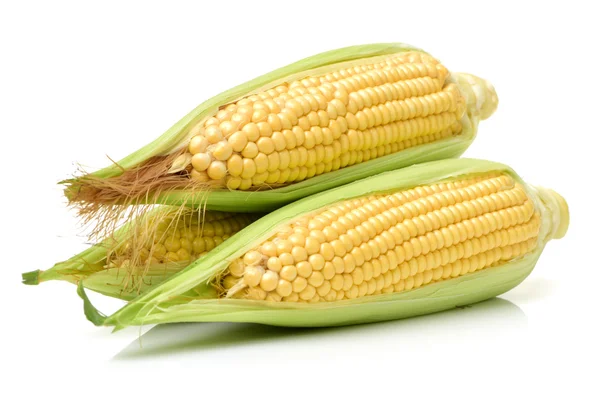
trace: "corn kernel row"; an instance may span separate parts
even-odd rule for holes
[[[192,129],[188,150],[191,155],[191,178],[198,182],[216,182],[231,189],[246,190],[264,185],[284,184],[298,181],[403,150],[409,147],[438,140],[460,132],[462,127],[459,121],[465,111],[465,102],[457,86],[446,82],[448,71],[432,57],[416,52],[389,56],[385,60],[351,67],[283,84],[225,106],[212,117]]]
[[[223,295],[258,300],[304,302],[330,301],[355,298],[361,296],[402,291],[440,280],[466,274],[522,255],[535,248],[540,228],[540,218],[523,187],[506,174],[495,174],[423,186],[385,195],[371,196],[345,201],[299,219],[281,228],[271,238],[232,262],[222,280]]]

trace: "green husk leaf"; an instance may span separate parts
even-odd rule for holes
[[[57,263],[51,268],[47,270],[37,270],[23,273],[22,275],[24,284],[29,284],[36,285],[43,282],[53,280],[62,280],[75,283],[89,275],[102,269],[102,265],[97,264],[106,257],[106,244],[99,244],[91,247],[65,261]]]
[[[97,310],[91,303],[84,289],[82,282],[79,282],[77,289],[77,293],[82,299],[84,303],[84,313],[89,321],[93,323],[93,324],[97,326],[101,326],[105,323],[106,316]]]
[[[90,274],[80,280],[84,287],[107,296],[113,297],[128,301],[134,299],[141,293],[145,293],[153,287],[158,285],[183,268],[184,264],[180,262],[178,263],[160,264],[152,268],[135,270],[133,275],[131,271],[124,270],[121,268],[114,268],[104,269]]]
[[[227,268],[230,262],[269,237],[274,230],[306,212],[317,210],[334,203],[355,197],[387,192],[431,183],[465,175],[498,171],[510,174],[519,182],[524,183],[510,168],[502,164],[482,160],[452,159],[417,165],[403,169],[384,173],[312,196],[286,206],[271,213],[252,224],[179,273],[144,295],[137,298],[108,318],[104,324],[119,327],[138,324],[183,321],[239,321],[256,322],[295,326],[313,326],[352,323],[414,315],[420,313],[439,310],[495,296],[519,283],[529,273],[537,258],[538,252],[502,266],[467,275],[462,279],[435,283],[419,289],[405,293],[364,297],[358,300],[336,302],[329,305],[307,305],[284,303],[253,302],[246,300],[224,299],[181,301],[191,289],[210,285],[211,279]],[[360,319],[353,318],[354,313],[359,313]],[[479,286],[484,289],[473,291]]]
[[[359,299],[309,304],[277,303],[236,299],[193,300],[189,302],[154,311],[147,315],[137,317],[127,323],[111,316],[106,323],[118,326],[186,322],[249,322],[280,326],[301,327],[315,327],[349,325],[404,318],[441,311],[482,301],[499,295],[513,288],[523,281],[533,269],[542,249],[518,260],[512,261],[500,267],[495,267],[403,292],[364,297]]]

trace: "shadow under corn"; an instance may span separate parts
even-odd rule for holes
[[[114,360],[137,360],[172,355],[179,353],[199,353],[223,349],[250,346],[263,342],[289,342],[293,344],[328,336],[348,337],[350,335],[364,337],[389,333],[401,340],[409,340],[415,336],[434,336],[454,331],[466,331],[474,333],[480,329],[491,329],[498,330],[527,326],[527,317],[521,309],[510,301],[498,297],[468,306],[418,317],[384,322],[339,327],[319,328],[291,328],[245,323],[184,323],[157,325],[136,339],[114,357]]]

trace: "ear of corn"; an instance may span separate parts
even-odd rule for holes
[[[61,262],[46,271],[34,271],[23,274],[23,283],[28,284],[38,284],[45,281],[62,280],[77,284],[81,282],[84,287],[109,296],[130,300],[147,291],[181,270],[195,260],[200,258],[228,239],[258,217],[253,214],[233,214],[209,211],[205,212],[162,206],[139,218],[145,221],[135,221],[119,229],[111,239],[107,239],[66,261]]]
[[[466,74],[450,74],[445,67],[427,53],[403,44],[375,44],[345,48],[320,54],[277,70],[225,92],[203,103],[156,140],[112,166],[67,182],[66,196],[74,203],[80,205],[82,212],[92,212],[102,205],[145,203],[201,205],[213,210],[256,212],[269,211],[306,196],[382,172],[421,162],[460,156],[474,139],[479,120],[487,117],[495,110],[497,99],[493,88],[482,79]]]
[[[530,273],[547,242],[564,235],[568,226],[568,210],[565,200],[553,191],[527,185],[506,165],[484,161],[462,159],[431,162],[385,173],[303,199],[266,215],[238,233],[234,241],[227,242],[191,264],[178,274],[137,298],[109,318],[103,318],[94,310],[80,285],[80,294],[85,300],[87,317],[95,322],[120,328],[130,325],[190,321],[220,321],[251,322],[290,326],[330,326],[387,320],[438,311],[479,301],[501,294],[518,284]]]

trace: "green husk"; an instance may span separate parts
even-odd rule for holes
[[[275,303],[267,304],[263,301],[232,299],[193,300],[182,304],[171,305],[164,311],[161,306],[144,317],[137,316],[130,321],[122,320],[116,315],[102,320],[100,325],[114,325],[119,329],[129,325],[138,325],[183,322],[251,322],[278,326],[301,327],[314,327],[337,326],[376,322],[410,317],[437,312],[478,302],[500,295],[520,284],[533,269],[543,249],[539,249],[534,253],[499,267],[488,269],[404,292],[369,296],[357,299],[309,304]],[[90,303],[86,302],[88,308]]]
[[[350,198],[388,192],[441,181],[461,176],[499,171],[509,174],[519,182],[526,185],[510,168],[502,164],[482,160],[452,159],[417,165],[400,170],[383,173],[363,180],[308,197],[277,210],[258,220],[209,253],[149,292],[135,299],[114,314],[100,321],[102,325],[114,326],[117,330],[132,325],[192,321],[216,321],[251,322],[287,326],[329,326],[369,322],[400,318],[438,311],[479,301],[499,295],[520,283],[532,270],[545,244],[551,238],[551,225],[557,221],[552,210],[541,200],[535,200],[544,220],[538,248],[526,256],[498,266],[449,280],[430,284],[418,289],[394,294],[367,296],[359,299],[317,304],[277,303],[232,299],[194,299],[198,295],[208,297],[212,289],[211,280],[228,267],[229,263],[268,238],[274,230],[304,214]],[[88,314],[92,304],[84,299]],[[532,198],[539,198],[531,189]]]
[[[170,189],[142,196],[134,196],[120,201],[130,204],[162,204],[196,206],[201,205],[209,209],[223,211],[254,212],[268,212],[298,199],[386,171],[402,168],[413,164],[460,156],[474,140],[480,115],[465,115],[463,119],[463,131],[460,135],[406,149],[400,152],[310,178],[302,182],[272,189],[256,191],[236,191],[212,188],[205,190]],[[424,51],[402,43],[382,43],[347,47],[319,54],[305,59],[276,70],[224,92],[202,103],[157,139],[121,160],[115,164],[88,175],[64,181],[67,186],[65,194],[69,200],[77,202],[77,193],[88,177],[105,179],[118,176],[155,156],[167,155],[179,150],[186,145],[190,128],[200,121],[214,114],[219,107],[260,89],[299,75],[305,76],[312,70],[343,62],[409,51]]]
[[[119,239],[108,239],[89,248],[65,261],[57,263],[49,269],[26,272],[22,274],[23,283],[29,285],[37,285],[47,281],[60,280],[76,284],[83,283],[84,287],[98,292],[105,295],[126,300],[132,300],[140,293],[123,290],[123,283],[127,276],[127,272],[112,269],[108,270],[104,269],[107,259],[107,252],[119,244]],[[149,284],[142,284],[140,292],[166,278],[164,273],[155,277],[151,276],[146,280],[141,279]],[[115,232],[115,237],[122,238],[130,226],[126,225]]]
[[[23,284],[37,285],[43,282],[53,280],[61,280],[73,283],[76,283],[88,276],[103,269],[100,263],[106,258],[106,254],[108,247],[107,243],[101,243],[93,246],[76,255],[65,261],[57,263],[51,268],[47,270],[38,270],[22,273]]]

